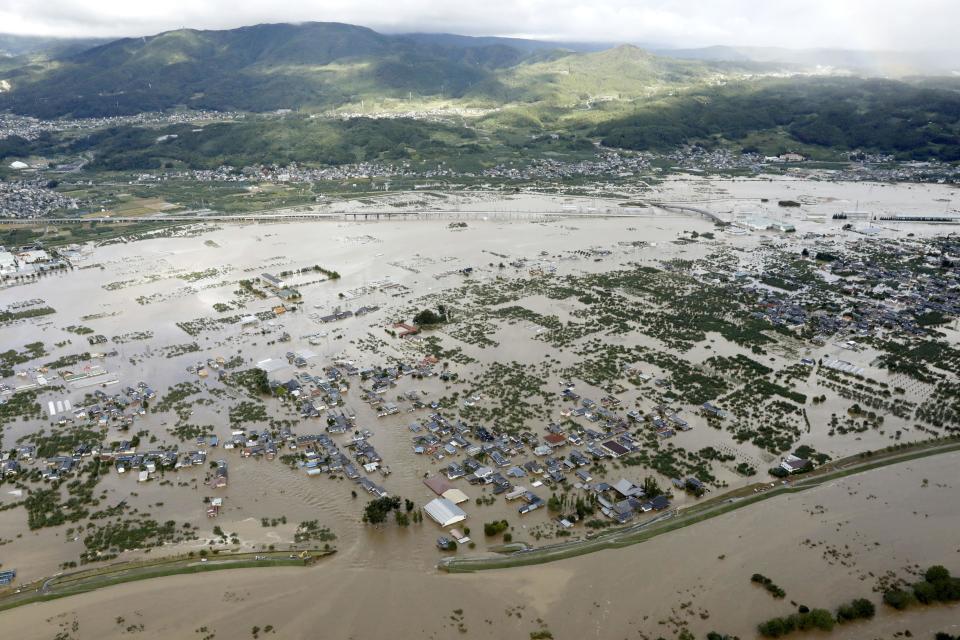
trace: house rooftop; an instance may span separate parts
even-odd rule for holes
[[[445,498],[437,498],[428,503],[424,507],[424,511],[435,521],[443,527],[458,523],[466,519],[466,513],[451,501]]]
[[[439,475],[435,475],[423,481],[426,486],[439,496],[441,496],[449,490],[454,488],[452,484],[445,478]]]

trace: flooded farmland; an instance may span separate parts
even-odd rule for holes
[[[471,204],[478,212],[397,219],[249,224],[198,224],[157,238],[74,248],[70,269],[0,288],[0,309],[49,308],[51,313],[13,318],[1,327],[2,349],[20,353],[39,340],[44,355],[18,362],[4,378],[6,408],[29,396],[35,408],[4,414],[1,447],[21,464],[0,486],[0,560],[23,584],[82,566],[165,555],[334,547],[338,553],[309,569],[255,569],[146,581],[0,614],[0,622],[23,637],[54,637],[60,625],[77,619],[81,637],[109,637],[139,619],[144,637],[190,635],[204,625],[232,638],[266,622],[291,637],[306,634],[321,606],[332,637],[368,637],[407,628],[424,637],[523,637],[547,628],[557,637],[676,637],[688,628],[699,638],[711,629],[750,638],[758,621],[789,609],[748,584],[753,572],[774,576],[793,602],[826,605],[846,596],[878,594],[880,576],[934,564],[956,565],[955,453],[859,474],[789,497],[778,498],[628,547],[545,565],[463,575],[441,575],[435,567],[443,557],[493,555],[511,543],[535,547],[586,538],[608,528],[677,513],[715,495],[782,480],[767,473],[794,457],[814,467],[868,451],[951,436],[960,424],[948,407],[958,333],[947,309],[956,297],[956,271],[928,272],[922,258],[957,247],[948,227],[831,217],[848,210],[920,214],[943,209],[954,195],[948,188],[800,182],[676,180],[663,183],[649,201],[707,207],[734,225],[721,227],[704,218],[648,206],[626,217],[600,217],[600,212],[625,210],[617,201],[583,202],[528,195]],[[378,496],[402,497],[417,515],[438,496],[423,481],[439,475],[466,495],[464,520],[454,525],[471,540],[442,552],[436,540],[451,533],[428,517],[364,524],[364,507]],[[946,629],[956,606],[902,615],[885,611],[846,637],[889,637],[906,629]],[[949,321],[925,326],[913,296],[936,287]],[[796,227],[791,233],[759,229],[749,220],[762,215]],[[146,594],[183,619],[171,620],[136,603]],[[942,356],[924,359],[904,349],[930,343]],[[875,289],[891,272],[904,281],[896,293]],[[390,616],[364,617],[370,603],[390,608]],[[442,322],[415,322],[422,310],[438,311]],[[225,486],[217,486],[218,460],[230,471]],[[487,536],[483,524],[503,521],[507,528]],[[257,370],[270,386],[256,388]]]

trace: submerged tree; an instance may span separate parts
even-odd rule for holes
[[[393,510],[399,509],[401,505],[401,499],[398,497],[391,497],[387,496],[372,500],[365,506],[363,517],[363,522],[367,524],[380,524],[386,521],[387,515]]]

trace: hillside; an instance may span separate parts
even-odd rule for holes
[[[476,98],[491,97],[502,103],[521,102],[543,102],[566,108],[588,108],[592,101],[612,99],[625,100],[653,95],[662,89],[688,85],[705,81],[718,72],[716,67],[698,62],[659,57],[633,46],[626,45],[600,52],[563,55],[543,60],[533,60],[506,70],[496,77],[497,87],[482,86],[475,90]]]
[[[524,50],[495,43],[473,47],[427,42],[401,36],[386,36],[362,27],[329,23],[313,23],[301,25],[273,24],[222,31],[179,30],[144,38],[119,40],[37,66],[6,74],[13,89],[0,96],[0,107],[39,117],[116,115],[179,107],[265,111],[282,108],[329,108],[366,95],[400,95],[417,94],[459,96],[472,85],[492,79],[492,69],[515,64],[530,54]]]
[[[443,159],[451,157],[462,145],[471,143],[477,136],[473,131],[452,125],[431,124],[403,119],[378,120],[359,118],[346,121],[306,118],[293,115],[285,118],[252,118],[236,123],[215,123],[198,130],[190,125],[177,125],[160,130],[128,127],[108,129],[66,144],[63,150],[73,154],[90,151],[96,155],[90,168],[111,170],[150,169],[169,167],[213,168],[223,164],[241,167],[246,165],[302,163],[327,166],[373,160]]]
[[[422,97],[460,98],[490,104],[545,102],[551,105],[569,107],[596,96],[642,97],[665,85],[675,86],[706,79],[723,65],[656,57],[632,46],[596,52],[580,52],[522,40],[420,34],[389,36],[358,26],[330,23],[260,25],[224,31],[177,30],[145,38],[123,39],[5,73],[12,90],[0,95],[0,109],[41,117],[118,115],[179,107],[226,110],[267,111],[284,108],[321,110],[371,99]]]
[[[960,94],[955,81],[912,83],[874,79],[840,78],[793,78],[788,80],[772,80],[736,83],[693,90],[646,103],[632,115],[603,122],[591,133],[607,145],[632,149],[668,149],[682,144],[728,142],[752,151],[786,151],[782,148],[756,148],[761,141],[775,139],[777,144],[802,145],[833,149],[860,149],[895,155],[903,159],[936,158],[947,161],[960,161]]]

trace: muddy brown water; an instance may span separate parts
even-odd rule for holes
[[[101,362],[119,381],[107,393],[145,380],[162,396],[167,388],[186,379],[217,388],[186,373],[187,366],[209,357],[243,355],[245,366],[307,347],[320,355],[309,367],[314,373],[334,357],[347,357],[362,365],[379,363],[393,355],[410,357],[409,347],[388,337],[382,329],[422,296],[460,284],[462,276],[443,274],[468,265],[477,268],[476,279],[495,278],[500,254],[552,266],[561,274],[610,270],[632,262],[652,264],[669,257],[697,258],[711,249],[704,243],[680,246],[670,242],[683,230],[711,231],[707,221],[672,214],[624,219],[474,218],[463,232],[448,229],[449,220],[275,224],[223,226],[194,237],[157,239],[91,249],[76,271],[0,290],[0,306],[39,297],[58,310],[54,315],[2,327],[3,350],[43,339],[52,359],[72,352],[117,349],[119,355]],[[338,534],[336,558],[309,572],[305,590],[326,595],[323,608],[347,613],[361,638],[383,630],[382,622],[363,615],[360,602],[381,602],[410,629],[441,635],[449,632],[434,613],[456,601],[467,611],[472,634],[490,629],[526,635],[535,609],[552,628],[607,638],[609,633],[666,633],[654,620],[682,600],[684,589],[694,589],[713,619],[732,623],[721,630],[749,635],[750,626],[715,611],[734,602],[709,585],[732,579],[727,561],[706,584],[697,575],[713,549],[748,563],[770,562],[784,573],[793,573],[796,559],[812,553],[791,548],[785,557],[760,543],[760,532],[776,538],[809,529],[808,518],[797,513],[799,497],[780,500],[631,549],[604,553],[544,567],[472,576],[433,576],[439,554],[432,543],[441,530],[429,521],[405,530],[392,525],[377,530],[361,525],[359,515],[367,496],[349,481],[313,478],[275,461],[246,459],[222,449],[210,454],[230,461],[230,486],[217,493],[203,485],[204,468],[165,473],[173,488],[111,473],[102,483],[109,505],[124,499],[157,519],[193,523],[205,539],[215,524],[238,534],[244,548],[290,542],[297,523],[314,519]],[[942,187],[752,181],[690,181],[667,181],[658,195],[664,200],[728,199],[716,207],[743,210],[758,199],[810,195],[808,209],[867,208],[915,212],[930,211],[954,192]],[[167,607],[186,607],[192,616],[231,629],[241,605],[224,595],[234,585],[271,602],[296,638],[320,612],[300,613],[303,601],[284,570],[167,579],[106,590],[122,608],[149,594]],[[213,304],[232,302],[237,280],[318,264],[341,272],[341,280],[304,285],[305,312],[278,316],[268,337],[232,324],[191,337],[176,322],[267,310],[274,301],[251,301],[245,309],[216,314]],[[394,473],[387,478],[371,477],[391,492],[422,504],[435,497],[421,482],[444,464],[412,453],[408,424],[426,414],[421,411],[378,419],[352,390],[347,401]],[[29,532],[22,508],[0,512],[0,560],[26,580],[52,574],[83,550],[82,541],[65,538],[65,527]],[[464,352],[483,363],[512,361],[537,362],[550,355],[569,365],[573,357],[535,339],[536,327],[521,323],[500,327],[494,337],[500,345],[484,349],[461,343]],[[503,517],[512,523],[514,539],[534,542],[532,530],[551,528],[546,509],[519,518],[515,505],[500,498],[491,506],[476,506],[473,501],[483,490],[457,482],[472,499],[465,506],[478,554],[486,549],[481,523]],[[801,441],[833,455],[846,455],[887,442],[884,436],[829,438],[823,425],[836,406],[807,408],[815,428]],[[902,524],[932,549],[920,550],[903,535],[887,544],[904,545],[906,556],[924,558],[947,548],[926,521],[912,516]],[[732,446],[729,434],[707,428],[699,418],[690,415],[694,430],[677,435],[676,444],[689,448]],[[146,340],[92,347],[63,328],[83,324],[108,337],[148,330],[154,335]],[[213,424],[222,441],[230,434],[224,405],[196,406],[192,423]],[[850,512],[850,521],[892,535],[875,499]],[[310,315],[376,303],[380,312],[334,324],[318,324]],[[150,415],[135,424],[169,443],[175,415]],[[388,278],[410,291],[397,298],[396,289],[372,292],[345,303],[338,295]],[[869,368],[872,354],[848,352],[830,344],[803,355],[844,358]],[[576,306],[535,297],[522,301],[530,309],[567,318]],[[396,392],[417,388],[433,399],[449,391],[437,378],[421,381],[405,379]],[[4,448],[31,431],[51,424],[46,420],[8,424],[3,433]],[[558,258],[589,247],[610,248],[614,254],[600,262]],[[184,625],[141,610],[149,635],[163,629],[187,630]],[[956,522],[956,501],[930,501],[931,491],[922,495],[924,509],[942,509],[944,522]],[[202,500],[207,495],[225,495],[225,510],[216,521],[207,520]],[[799,231],[838,233],[839,223],[828,218],[825,224],[794,218]],[[747,444],[734,447],[759,468],[771,462],[771,455]],[[768,233],[719,237],[730,246],[751,249]],[[196,341],[203,351],[170,358],[157,355],[166,347]],[[69,399],[78,407],[87,390],[43,392],[40,401]],[[558,201],[524,195],[518,208],[556,210]],[[607,478],[641,480],[649,470],[609,469]],[[80,598],[28,610],[76,612]],[[372,336],[388,343],[381,354],[363,350],[358,341]],[[717,476],[732,486],[748,482],[722,465]],[[176,274],[217,269],[212,277],[189,283]],[[505,619],[500,609],[526,605],[532,614]],[[0,617],[16,627],[34,615],[15,612]],[[286,526],[262,528],[260,518],[288,517]],[[202,594],[203,610],[182,602],[187,593]],[[719,341],[703,357],[736,353]],[[165,553],[199,548],[202,540],[152,552]],[[335,622],[336,637],[348,637],[353,628],[345,621]],[[624,248],[616,243],[637,240],[656,244],[642,249]],[[647,619],[641,616],[632,597],[651,602]],[[82,628],[117,633],[111,626],[99,627],[84,615]],[[291,333],[292,343],[268,345],[282,330]],[[930,463],[931,473],[951,474],[944,462]],[[882,229],[881,236],[903,236],[907,228]],[[882,615],[874,624],[884,633],[892,622]],[[782,528],[757,520],[759,514],[785,523]],[[644,395],[633,390],[624,395],[628,406]],[[625,584],[637,586],[637,597],[616,589]],[[104,607],[105,594],[81,597]],[[915,225],[909,229],[918,234],[943,231]],[[759,613],[771,603],[760,599],[749,611]],[[885,568],[899,568],[899,557],[887,558]],[[470,612],[472,603],[485,612],[483,621]],[[296,284],[319,279],[306,275],[291,278]],[[303,337],[326,332],[314,346]],[[283,418],[292,416],[271,402],[270,408]],[[125,436],[112,427],[107,442]],[[721,627],[698,619],[694,628]],[[116,312],[113,316],[82,320],[84,316]],[[302,422],[295,431],[319,432]],[[104,284],[135,281],[109,290]],[[4,492],[1,502],[17,499]]]

